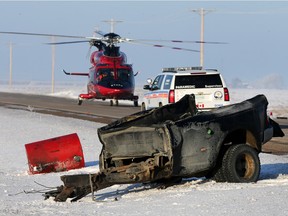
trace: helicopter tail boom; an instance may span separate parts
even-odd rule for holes
[[[87,76],[90,74],[88,73],[81,73],[75,72],[71,73],[67,72],[63,69],[63,72],[67,75],[74,75],[83,76]]]

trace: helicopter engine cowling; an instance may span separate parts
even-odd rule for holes
[[[93,65],[95,65],[99,63],[100,61],[101,56],[103,56],[103,52],[101,51],[95,51],[91,54],[90,59],[90,63]]]
[[[120,51],[120,55],[116,57],[106,56],[103,51],[94,51],[91,55],[90,59],[90,63],[95,66],[95,65],[100,64],[111,64],[111,58],[112,58],[118,62],[120,64],[126,64],[127,62],[127,57],[125,53],[121,52]]]

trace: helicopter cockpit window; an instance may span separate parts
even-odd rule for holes
[[[106,69],[99,69],[97,73],[98,80],[100,80],[108,78],[114,77],[114,72],[112,68],[111,69],[107,68],[109,69],[104,68]]]
[[[118,69],[117,71],[119,79],[124,80],[125,80],[129,79],[132,75],[132,71],[127,69]]]

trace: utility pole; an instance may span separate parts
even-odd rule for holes
[[[200,66],[203,67],[204,65],[204,16],[208,13],[213,11],[215,10],[206,10],[203,8],[199,8],[201,9],[193,9],[190,11],[198,13],[200,15],[201,19],[201,23],[200,40]]]
[[[114,20],[113,18],[109,20],[106,20],[102,21],[110,24],[110,33],[114,33],[114,30],[115,24],[123,22],[124,21],[120,21]]]
[[[9,73],[9,86],[12,86],[12,72],[13,66],[12,68],[13,64],[13,44],[11,41],[9,44],[10,54],[10,58]]]
[[[52,50],[52,59],[51,74],[51,93],[54,93],[54,89],[55,83],[54,85],[55,78],[55,74],[54,76],[55,72],[55,45],[53,44],[51,50],[52,48],[51,52]],[[51,39],[52,41],[52,43],[55,43],[55,38],[53,35]]]

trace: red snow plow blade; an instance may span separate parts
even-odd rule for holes
[[[85,167],[85,163],[82,149],[80,141],[77,134],[75,133],[71,134],[54,138],[36,142],[27,144],[25,145],[27,158],[28,159],[29,173],[34,174],[54,172],[58,172]]]

